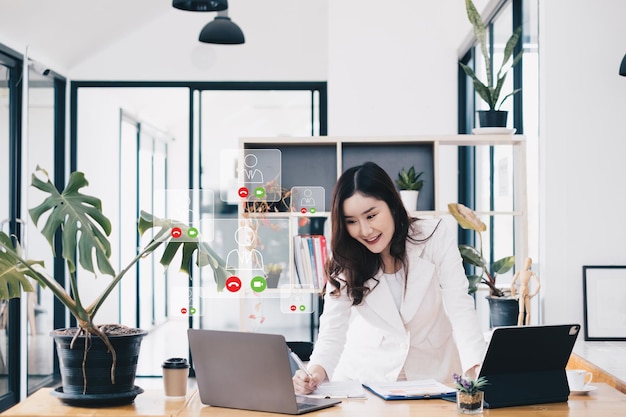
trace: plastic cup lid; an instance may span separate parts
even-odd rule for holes
[[[189,365],[186,358],[171,358],[166,360],[165,360],[162,365],[163,368],[176,369],[188,368],[190,366]]]

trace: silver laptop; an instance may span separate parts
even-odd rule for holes
[[[198,389],[201,401],[204,405],[288,414],[300,414],[333,406],[342,401],[334,399],[313,399],[296,395],[293,388],[291,368],[287,344],[282,335],[193,329],[187,329],[193,367],[195,371]]]

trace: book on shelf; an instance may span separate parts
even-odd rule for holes
[[[326,274],[325,267],[327,256],[327,251],[326,240],[325,236],[321,235],[312,235],[313,244],[315,251],[316,266],[317,268],[316,273],[318,285],[319,288],[323,288],[326,282]]]
[[[323,235],[311,235],[299,234],[293,236],[294,260],[299,284],[308,286],[317,289],[321,289],[326,282],[325,265],[327,257],[327,249],[326,240]]]

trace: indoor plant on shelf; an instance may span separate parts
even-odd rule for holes
[[[423,172],[416,173],[416,169],[412,166],[407,170],[403,168],[399,171],[396,183],[400,191],[400,195],[405,207],[409,212],[416,210],[419,191],[423,188],[424,180],[419,178],[423,175]]]
[[[467,15],[472,27],[483,57],[486,76],[485,83],[479,79],[473,69],[463,63],[459,63],[467,75],[472,79],[475,91],[488,106],[489,110],[479,110],[480,127],[506,127],[507,117],[508,112],[500,109],[505,100],[521,90],[515,89],[500,99],[501,91],[508,73],[518,62],[522,58],[523,50],[513,57],[514,49],[518,43],[522,33],[522,25],[515,29],[507,41],[504,49],[502,61],[494,79],[492,68],[492,60],[486,34],[486,29],[481,17],[472,0],[465,0]]]
[[[497,274],[503,274],[511,270],[515,264],[515,256],[506,256],[489,265],[483,254],[482,232],[486,231],[487,227],[480,219],[475,212],[462,204],[456,203],[449,203],[448,209],[461,228],[468,230],[472,230],[478,235],[479,241],[478,249],[470,245],[460,244],[459,249],[464,263],[480,270],[478,275],[475,270],[467,275],[469,286],[469,294],[476,293],[478,284],[482,283],[489,287],[489,293],[488,297],[490,308],[490,321],[492,326],[516,325],[518,315],[518,301],[510,295],[509,290],[500,289],[496,285]]]
[[[25,259],[20,244],[4,232],[0,232],[0,299],[19,297],[22,291],[33,291],[31,279],[41,286],[49,288],[77,321],[77,328],[58,329],[52,332],[57,346],[63,386],[52,392],[66,403],[95,406],[117,405],[131,402],[143,390],[134,384],[139,347],[145,331],[115,324],[111,325],[97,325],[94,320],[98,310],[126,274],[138,261],[154,252],[161,245],[165,246],[160,262],[164,267],[168,267],[177,253],[182,252],[180,270],[188,274],[193,261],[199,266],[209,265],[213,270],[218,289],[222,289],[229,272],[225,264],[213,250],[198,236],[194,238],[176,239],[175,227],[186,237],[189,225],[172,220],[162,219],[142,211],[138,224],[138,230],[141,235],[151,230],[155,236],[117,273],[110,259],[112,250],[108,237],[112,229],[110,221],[103,213],[101,199],[80,192],[88,183],[82,172],[73,172],[64,190],[60,192],[49,179],[46,171],[38,167],[32,178],[32,186],[47,194],[46,198],[28,212],[34,224],[45,221],[40,230],[50,244],[53,254],[62,256],[67,266],[69,288],[63,288],[44,267],[43,262]],[[78,280],[79,269],[93,278],[110,279],[102,292],[89,303],[80,294]],[[55,241],[57,233],[60,237],[60,248]]]

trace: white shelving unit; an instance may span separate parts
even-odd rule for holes
[[[504,156],[499,162],[500,188],[498,192],[506,196],[505,208],[493,210],[477,208],[476,212],[481,218],[500,217],[510,217],[513,223],[512,237],[514,241],[517,268],[521,268],[528,253],[528,231],[526,189],[526,143],[523,135],[420,135],[407,137],[388,137],[356,138],[346,137],[306,137],[302,138],[286,137],[242,138],[239,143],[240,149],[278,149],[282,151],[281,167],[282,187],[288,189],[294,186],[323,186],[326,190],[326,208],[330,203],[330,194],[335,181],[346,168],[371,160],[379,164],[395,179],[400,168],[414,165],[417,171],[424,170],[425,185],[420,194],[416,216],[439,217],[451,217],[447,209],[447,203],[457,201],[456,191],[458,186],[457,165],[458,148],[467,146],[479,148],[504,150]],[[290,226],[297,231],[297,220],[301,213],[270,213],[271,217],[291,218]],[[293,264],[293,248],[290,240],[289,249],[291,264],[290,271],[294,271]],[[318,212],[315,216],[328,216],[328,212]]]

